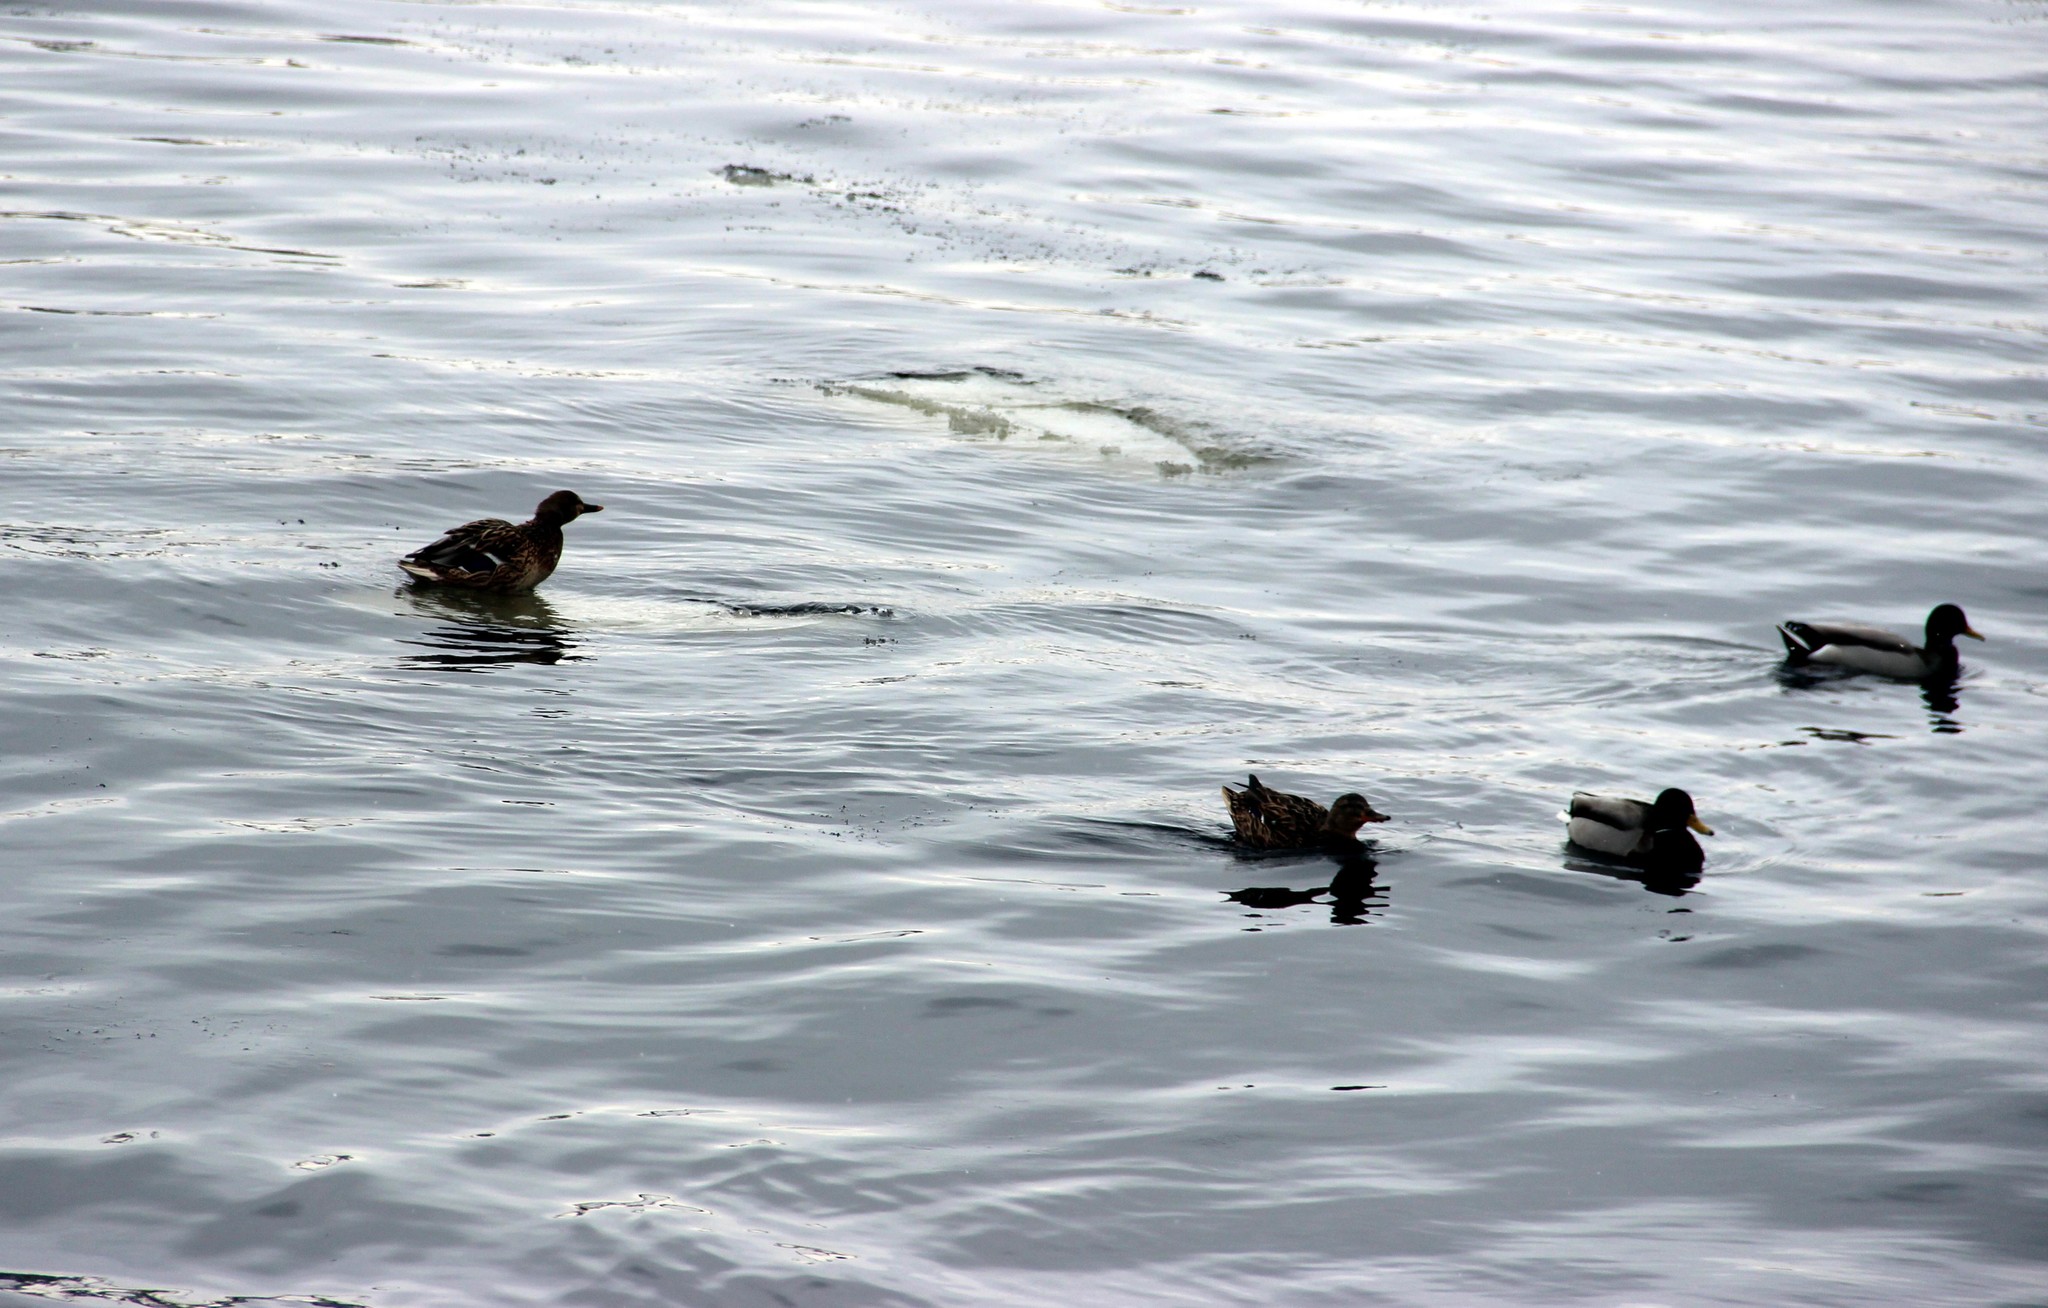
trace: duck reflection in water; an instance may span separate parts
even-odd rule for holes
[[[1567,870],[1594,874],[1637,883],[1653,894],[1682,898],[1702,881],[1702,871],[1696,868],[1636,866],[1587,857],[1569,848],[1563,864]]]
[[[504,595],[470,591],[407,589],[399,593],[417,609],[445,623],[401,641],[432,652],[404,655],[403,665],[484,673],[507,664],[552,664],[579,659],[566,628],[549,602],[532,592]]]
[[[1965,729],[1955,715],[1959,707],[1960,687],[1960,675],[1951,674],[1927,679],[1921,683],[1922,698],[1929,712],[1930,730],[1937,734],[1959,734]]]
[[[1328,903],[1332,925],[1361,925],[1374,909],[1385,910],[1385,890],[1376,884],[1376,859],[1365,845],[1353,838],[1336,838],[1325,843],[1322,851],[1336,861],[1337,871],[1328,884],[1299,890],[1286,887],[1250,887],[1225,894],[1225,900],[1250,908],[1270,911],[1312,903]]]
[[[1928,713],[1929,729],[1936,734],[1961,734],[1966,728],[1957,715],[1960,703],[1962,684],[1960,671],[1945,671],[1917,682]],[[1788,691],[1809,691],[1839,686],[1857,674],[1836,669],[1807,666],[1780,665],[1776,673],[1779,684]]]

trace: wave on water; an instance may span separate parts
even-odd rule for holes
[[[1010,443],[1017,448],[1053,449],[1122,469],[1149,467],[1168,477],[1239,470],[1274,461],[1274,456],[1250,444],[1228,440],[1145,406],[1057,396],[1055,387],[1006,370],[982,367],[944,372],[892,372],[879,377],[821,383],[827,395],[848,396],[943,421],[948,434],[968,441]]]

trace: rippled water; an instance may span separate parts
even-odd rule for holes
[[[0,808],[0,1300],[360,1305],[2042,1304],[2048,1280],[2042,798],[2048,758],[2043,20],[2038,0],[1921,4],[952,3],[75,3],[0,16],[0,329],[6,344],[0,528],[7,794]],[[537,596],[500,602],[404,591],[392,560],[458,521],[527,511],[558,486],[603,503]],[[1986,634],[1954,690],[1779,674],[1775,620],[1854,615],[1909,630],[1950,599]],[[1648,886],[1565,850],[1554,814],[1574,787],[1645,794],[1683,784],[1718,831],[1700,884]],[[1333,903],[1328,859],[1234,853],[1217,789],[1247,772],[1321,798],[1356,787],[1395,817]]]

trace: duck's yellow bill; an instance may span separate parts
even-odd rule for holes
[[[1966,625],[1960,634],[1982,641],[1987,640],[1984,636]]]
[[[1694,815],[1688,818],[1687,823],[1688,827],[1698,833],[1711,836],[1715,834],[1712,828],[1703,822],[1698,816]]]

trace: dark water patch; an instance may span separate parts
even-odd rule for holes
[[[467,1220],[459,1211],[395,1197],[366,1174],[345,1169],[326,1172],[276,1189],[258,1199],[223,1205],[216,1215],[200,1218],[178,1243],[187,1256],[215,1258],[231,1255],[255,1255],[266,1261],[291,1265],[325,1247],[331,1256],[355,1249],[386,1248],[406,1241],[405,1231],[438,1230],[446,1239]]]
[[[127,318],[176,317],[199,317],[208,315],[177,314],[148,310],[112,310],[69,308],[41,305],[17,305],[20,310],[29,312],[79,316]]]
[[[982,365],[966,369],[931,371],[903,370],[891,370],[885,375],[900,380],[925,381],[955,383],[968,381],[976,377],[990,377],[1015,384],[1028,386],[1034,384],[1023,374],[1015,370]]]
[[[801,617],[834,616],[892,618],[897,616],[893,608],[878,605],[855,603],[837,603],[826,601],[802,601],[779,604],[714,601],[729,612],[742,617]]]
[[[963,996],[937,999],[926,1001],[923,1016],[940,1018],[970,1014],[976,1012],[1022,1010],[1025,1006],[1019,1001],[1005,998],[978,996]]]
[[[1731,970],[1766,969],[1826,955],[1829,951],[1809,946],[1785,943],[1764,943],[1726,948],[1707,953],[1691,960],[1693,966],[1710,969]]]
[[[1957,300],[2003,304],[2032,304],[2035,298],[2014,287],[1945,279],[1938,281],[1899,273],[1845,272],[1731,280],[1731,287],[1769,296],[1842,302],[1905,303],[1917,304]]]
[[[750,165],[729,164],[718,170],[719,175],[734,186],[755,188],[789,184],[815,185],[815,179],[808,175],[799,175],[784,173]]]
[[[1824,728],[1812,726],[1800,727],[1802,732],[1816,740],[1861,745],[1866,745],[1878,740],[1891,740],[1900,738],[1887,733],[1858,731],[1844,728]]]
[[[452,944],[436,948],[434,952],[437,956],[459,958],[511,958],[532,956],[536,952],[533,948],[513,946],[478,944]]]

